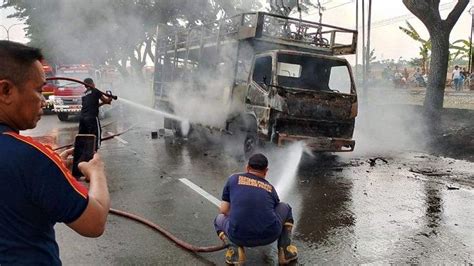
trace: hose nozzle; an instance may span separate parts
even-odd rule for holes
[[[112,98],[113,100],[117,100],[118,98],[118,96],[111,94],[113,93],[109,90],[108,89],[105,93],[106,96]]]

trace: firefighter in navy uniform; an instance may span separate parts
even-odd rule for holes
[[[246,259],[244,247],[251,247],[267,245],[278,239],[278,258],[279,264],[288,264],[297,259],[297,248],[292,244],[291,236],[294,220],[292,214],[292,210],[289,204],[281,202],[275,189],[266,179],[268,168],[268,159],[261,153],[252,155],[249,159],[247,167],[247,172],[231,175],[228,180],[223,190],[220,211],[214,222],[215,228],[218,235],[228,246],[225,256],[226,264],[243,265]]]
[[[96,89],[94,82],[91,78],[84,79],[84,83],[91,85],[86,87],[87,89],[82,97],[82,107],[80,116],[79,129],[79,134],[94,134],[96,137],[96,150],[100,148],[101,138],[101,128],[99,118],[99,107],[104,104],[110,104],[113,98]]]

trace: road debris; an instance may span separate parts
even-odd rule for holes
[[[388,161],[381,157],[376,157],[374,158],[370,158],[368,161],[371,167],[375,166],[377,161],[377,160],[381,160],[382,161],[386,164],[388,164]]]
[[[414,173],[421,174],[427,176],[447,176],[450,174],[448,173],[442,172],[438,172],[438,171],[431,168],[410,168],[409,171]]]
[[[452,184],[448,184],[447,186],[448,190],[459,190],[460,188],[461,187]]]

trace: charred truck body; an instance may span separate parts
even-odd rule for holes
[[[242,14],[197,27],[173,32],[159,26],[155,58],[154,90],[157,108],[171,111],[179,116],[189,117],[191,123],[197,123],[224,128],[233,133],[243,133],[244,150],[249,153],[258,141],[269,141],[279,145],[294,141],[303,141],[315,151],[341,152],[354,150],[355,142],[352,138],[357,110],[357,98],[355,85],[350,66],[346,60],[337,56],[355,54],[358,31],[261,12]],[[196,109],[189,112],[182,112],[190,105],[186,99],[205,94],[211,87],[213,92],[201,101],[200,105],[219,105],[218,112],[224,119],[211,120],[216,114],[210,113],[203,115],[201,111]],[[165,118],[165,127],[180,131],[179,123]],[[208,119],[193,119],[194,113],[199,113]]]

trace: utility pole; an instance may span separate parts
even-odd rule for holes
[[[474,6],[472,6],[469,11],[469,12],[471,15],[471,29],[469,45],[469,59],[468,72],[470,73],[474,70],[473,67],[474,69],[473,63],[474,65],[474,59],[472,45],[473,32],[474,28]]]
[[[365,0],[362,0],[362,79],[363,77],[362,82],[363,92],[365,95],[366,91],[366,70],[365,63],[366,65],[365,55],[366,57],[365,48],[366,50],[365,43]]]
[[[359,22],[358,24],[359,18],[358,19],[359,11],[359,0],[356,0],[356,12],[355,16],[356,18],[355,25],[355,29],[358,30],[358,28]],[[359,55],[357,47],[356,48],[355,66],[355,73],[356,79],[358,76],[358,55]]]
[[[371,22],[372,4],[372,0],[369,0],[368,7],[368,15],[367,28],[367,32],[366,59],[366,66],[365,64],[366,70],[366,80],[367,78],[367,77],[370,73],[370,54],[371,50],[370,49],[370,44],[371,26]],[[366,92],[367,93],[368,88],[365,88]],[[367,98],[367,94],[366,95]]]

